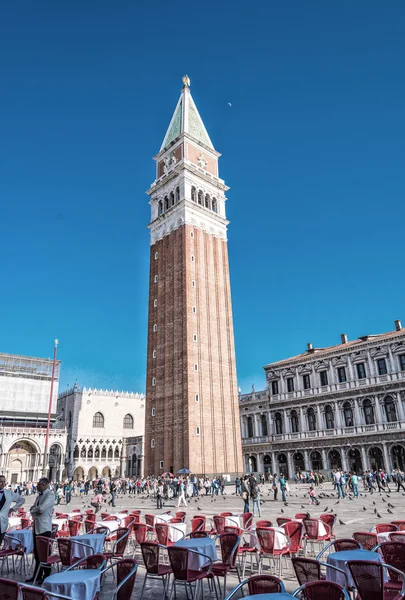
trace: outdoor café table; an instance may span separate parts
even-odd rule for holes
[[[114,520],[101,520],[103,521],[98,521],[95,523],[95,527],[107,527],[111,533],[115,532],[120,526],[120,521]]]
[[[168,523],[173,517],[173,515],[165,513],[166,514],[156,515],[155,516],[155,523]]]
[[[275,533],[275,540],[274,549],[279,550],[287,546],[288,537],[285,532],[285,530],[281,527],[273,527],[270,529],[274,529]],[[250,532],[250,546],[253,548],[255,545],[259,550],[260,546],[256,532],[256,526],[253,526]]]
[[[389,535],[394,532],[385,532],[377,534],[377,539],[379,544],[389,541],[390,541]],[[399,532],[395,532],[393,533],[397,533]],[[405,538],[404,536],[404,540],[405,542]]]
[[[33,542],[33,534],[32,529],[26,529],[22,530],[14,530],[9,532],[12,538],[17,538],[20,544],[26,548],[26,553],[27,555],[33,552],[34,547]],[[17,546],[17,541],[11,538],[10,544],[13,549]],[[6,535],[6,542],[7,540],[7,533]]]
[[[46,578],[42,585],[45,590],[55,593],[64,595],[81,600],[93,600],[96,593],[100,591],[100,577],[101,571],[94,569],[77,569],[79,570],[64,571],[52,575]]]
[[[52,525],[58,525],[58,530],[60,530],[64,528],[68,521],[67,519],[52,519]]]
[[[8,524],[8,531],[12,531],[21,526],[21,518],[19,517],[9,517]]]
[[[169,522],[168,526],[169,534],[169,540],[173,542],[177,542],[183,537],[186,535],[186,529],[187,525],[184,523],[178,523],[170,524]]]
[[[347,582],[343,575],[336,570],[327,568],[326,573],[326,579],[339,584],[343,587],[347,585],[354,588],[354,583],[349,570],[346,564],[347,561],[356,560],[363,560],[373,562],[382,562],[382,557],[378,553],[360,549],[358,550],[352,550],[335,552],[328,555],[326,562],[344,571],[347,576]]]
[[[89,534],[85,535],[73,536],[70,538],[73,543],[75,540],[92,547],[90,548],[81,544],[72,544],[72,555],[78,558],[83,558],[88,556],[92,554],[102,553],[104,545],[105,538],[105,534]]]
[[[226,526],[235,526],[241,529],[243,529],[243,525],[242,518],[238,515],[234,515],[226,517]]]
[[[322,521],[318,519],[319,526],[318,531],[319,536],[322,536],[327,535],[328,531],[329,532]],[[295,521],[302,523],[304,519],[292,519]],[[305,534],[305,529],[303,531]]]
[[[195,538],[193,539],[181,540],[174,545],[177,547],[186,548],[206,555],[214,561],[218,559],[214,540],[207,538]],[[208,562],[204,556],[198,556],[197,554],[191,553],[189,559],[189,569],[197,571],[202,569]]]
[[[289,600],[294,599],[292,595],[286,592],[283,593],[269,593],[259,594],[246,596],[245,595],[244,600]]]

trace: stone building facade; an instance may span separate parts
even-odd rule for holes
[[[267,365],[265,369],[267,386],[265,390],[240,396],[241,425],[245,471],[285,472],[291,477],[299,470],[319,470],[326,472],[337,467],[358,472],[374,467],[390,470],[397,467],[405,470],[405,330],[397,320],[395,330],[384,334],[363,336],[350,342],[343,333],[340,345],[324,348],[315,348],[309,343],[306,353]]]
[[[98,477],[142,476],[143,472],[143,440],[145,421],[145,398],[144,394],[103,390],[88,388],[80,388],[76,385],[72,389],[60,394],[57,407],[59,418],[63,419],[67,433],[66,470],[68,477],[77,480],[87,479],[92,480]]]
[[[237,384],[227,243],[226,184],[218,176],[218,153],[214,148],[192,98],[188,80],[185,76],[183,89],[156,161],[156,179],[149,190],[151,213],[150,231],[151,235],[146,400],[145,475],[188,468],[197,474],[230,474],[241,472],[242,461]]]
[[[5,353],[0,353],[0,471],[10,483],[19,483],[38,480],[43,473],[46,431],[51,388],[52,360]],[[60,368],[60,362],[56,361],[51,412],[48,452],[46,458],[46,473],[53,481],[58,480],[63,476],[66,447],[66,431],[62,422],[56,416],[56,405]]]

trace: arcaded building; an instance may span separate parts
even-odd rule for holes
[[[325,348],[318,348],[309,343],[306,352],[265,366],[266,390],[240,395],[241,426],[245,471],[283,472],[292,477],[296,471],[313,469],[327,472],[335,468],[360,472],[372,468],[383,468],[390,471],[394,468],[405,469],[405,330],[399,321],[395,321],[395,330],[382,334],[362,336],[350,341],[343,333],[340,344]]]
[[[146,400],[145,475],[188,468],[195,474],[238,474],[242,468],[241,442],[227,242],[226,193],[228,189],[218,173],[219,153],[215,150],[191,95],[188,77],[184,77],[182,91],[160,150],[156,157],[156,178],[148,191],[151,207],[150,236],[150,270]]]

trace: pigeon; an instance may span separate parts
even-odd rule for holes
[[[328,507],[327,506],[324,510],[324,512],[327,512],[328,511]]]
[[[339,520],[339,524],[341,525],[345,525],[345,524],[340,518]]]
[[[284,513],[284,510],[282,509],[280,509],[281,513],[285,514]]]
[[[197,510],[201,511],[201,509],[198,505],[197,508]]]
[[[339,499],[335,504],[335,505],[339,504]]]
[[[376,514],[378,518],[381,518],[381,515],[377,512]]]
[[[375,501],[373,501],[373,505],[376,505]]]
[[[301,505],[301,508],[304,509],[305,508],[304,505]]]
[[[382,497],[382,501],[385,502],[387,501]]]
[[[391,509],[388,509],[388,513],[393,514],[394,514],[392,510],[391,512]]]
[[[390,503],[388,503],[388,506],[391,508],[395,508],[394,505],[393,505]]]
[[[349,500],[353,501],[352,500],[354,499],[350,496],[349,495]]]
[[[378,509],[374,508],[374,513],[377,514],[377,510]]]
[[[367,508],[363,506],[363,510],[366,511],[367,509]]]

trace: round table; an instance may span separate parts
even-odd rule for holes
[[[185,523],[176,523],[170,524],[169,522],[168,526],[169,534],[169,540],[173,542],[177,542],[181,540],[186,534],[186,530],[187,526]]]
[[[226,523],[225,521],[226,526],[235,526],[241,529],[243,529],[243,523],[242,519],[243,518],[238,515],[234,515],[226,517]]]
[[[280,550],[286,547],[288,541],[288,537],[285,531],[282,527],[273,527],[270,529],[274,529],[275,533],[274,549]],[[257,527],[253,526],[250,532],[250,546],[252,547],[256,546],[260,550],[260,545],[256,533],[256,528]]]
[[[246,596],[245,595],[243,600],[290,600],[294,597],[290,594],[285,592],[283,593],[269,593],[259,594]]]
[[[207,538],[197,538],[193,539],[181,540],[174,545],[177,547],[186,548],[206,555],[214,561],[218,559],[214,540]],[[189,570],[201,570],[207,563],[207,559],[203,556],[198,556],[197,554],[191,553],[189,560]]]
[[[326,562],[344,571],[347,576],[347,582],[343,575],[334,569],[326,569],[326,579],[339,584],[343,587],[349,586],[354,587],[354,583],[349,570],[346,564],[347,561],[356,560],[363,560],[373,562],[382,562],[382,557],[379,553],[365,550],[349,550],[347,551],[335,552],[328,555]]]
[[[64,571],[52,575],[46,578],[42,584],[43,588],[51,592],[68,596],[72,598],[80,598],[80,600],[93,600],[96,593],[100,591],[100,579],[101,571],[93,569],[88,570],[77,569],[79,570]]]
[[[156,515],[155,518],[155,523],[168,523],[173,517],[173,515],[167,514],[163,514],[159,515]]]
[[[58,525],[58,531],[62,530],[67,523],[69,521],[66,519],[52,519],[52,525]]]
[[[9,517],[8,524],[8,531],[12,531],[21,526],[21,518],[19,517]]]
[[[389,541],[390,541],[390,539],[389,537],[391,533],[404,533],[405,535],[405,532],[384,532],[377,534],[377,539],[379,544]],[[404,540],[405,542],[405,538],[404,536]]]
[[[120,521],[112,520],[107,521],[103,520],[104,521],[98,521],[95,523],[95,527],[107,527],[111,533],[115,532],[120,526]]]
[[[33,538],[33,534],[32,529],[25,529],[23,530],[14,530],[10,532],[10,538],[18,538],[18,543],[15,539],[10,539],[10,546],[14,549],[19,543],[23,545],[26,549],[26,555],[30,554],[34,549]],[[4,540],[7,542],[7,533]]]
[[[103,534],[89,534],[85,535],[73,536],[70,538],[72,542],[75,541],[82,542],[82,543],[92,547],[90,548],[81,544],[72,544],[72,555],[78,558],[83,558],[88,556],[92,554],[102,553],[106,536]]]

